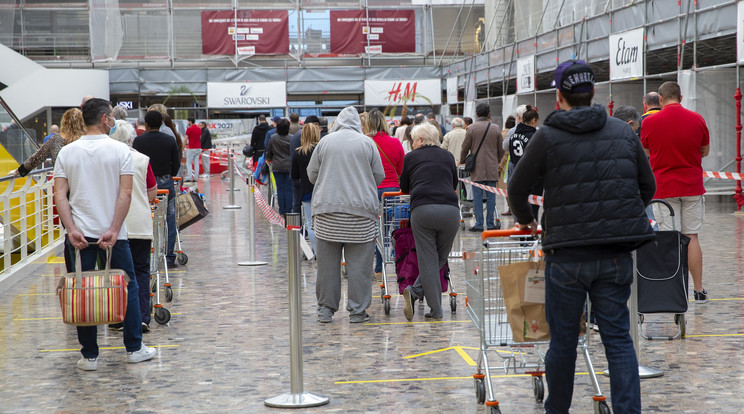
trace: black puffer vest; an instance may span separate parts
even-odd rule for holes
[[[617,119],[608,117],[604,109],[597,105],[590,107],[581,107],[566,111],[555,111],[548,116],[538,134],[544,134],[546,139],[540,141],[546,145],[544,178],[545,182],[543,226],[543,249],[619,244],[632,248],[656,237],[646,216],[642,198],[639,189],[639,163],[641,147],[636,136],[628,125]]]

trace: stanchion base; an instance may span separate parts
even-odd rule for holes
[[[654,378],[660,377],[664,375],[664,373],[662,370],[644,365],[639,364],[639,375],[641,379]],[[607,376],[611,375],[609,369],[604,371],[603,370],[603,375]]]
[[[256,261],[247,261],[245,262],[239,262],[238,265],[241,266],[260,266],[268,264],[266,263],[268,262]]]
[[[241,206],[235,205],[227,205],[222,207],[224,208],[222,209],[241,209]]]
[[[330,400],[329,397],[321,396],[306,392],[299,394],[286,393],[264,400],[265,405],[269,407],[286,408],[296,408],[313,407],[328,404]]]

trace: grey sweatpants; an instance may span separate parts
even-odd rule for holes
[[[441,301],[442,287],[440,277],[440,269],[446,262],[459,226],[460,213],[457,207],[449,205],[428,204],[415,207],[411,214],[411,225],[416,247],[419,270],[419,275],[412,288],[414,295],[418,298],[426,297],[426,301],[430,307],[432,317],[439,318],[443,316]]]
[[[348,243],[332,242],[316,237],[317,272],[316,291],[318,306],[318,315],[326,314],[330,311],[330,316],[338,310],[341,297],[341,277],[340,270],[342,254],[342,249],[345,258],[348,281],[347,295],[348,299],[347,309],[351,315],[365,315],[365,311],[371,304],[371,293],[375,240],[365,243]]]

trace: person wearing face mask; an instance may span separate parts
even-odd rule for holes
[[[168,239],[166,256],[168,268],[176,267],[174,248],[176,236],[175,207],[175,192],[173,176],[177,176],[180,166],[180,153],[176,141],[171,137],[159,131],[163,121],[163,117],[161,113],[155,110],[150,110],[145,116],[145,123],[148,131],[134,140],[132,147],[150,158],[150,164],[156,177],[158,189],[169,189],[167,214],[166,218],[168,231]]]

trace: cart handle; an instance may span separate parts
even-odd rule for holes
[[[395,197],[409,194],[401,191],[396,191],[398,192],[385,192],[382,194],[382,198],[391,197]]]
[[[157,191],[157,195],[167,195],[169,194],[169,190],[167,189],[158,189]]]
[[[180,177],[174,176],[173,179],[175,181],[182,181],[182,177]]]
[[[511,229],[497,230],[489,230],[481,232],[481,238],[484,242],[488,238],[501,238],[513,236],[524,235],[532,235],[531,230],[520,230],[518,226]],[[542,228],[538,228],[537,233],[538,234],[542,233]]]

